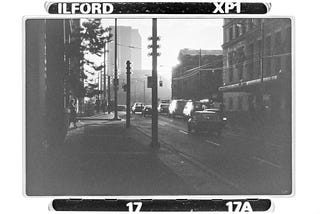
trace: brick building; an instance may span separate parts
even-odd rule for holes
[[[221,97],[218,89],[222,84],[222,51],[218,50],[196,50],[184,49],[180,51],[178,58],[181,63],[172,69],[172,99],[192,99],[197,100],[204,99],[208,99],[212,98],[218,101]]]
[[[287,118],[291,116],[291,65],[292,61],[291,46],[291,20],[287,18],[252,19],[230,19],[224,19],[223,32],[223,86],[218,89],[223,93],[223,99],[225,111],[235,115],[247,117],[248,113],[253,114],[258,112],[267,117],[271,116],[276,117]]]

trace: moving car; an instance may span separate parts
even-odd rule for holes
[[[187,101],[185,100],[179,99],[181,100],[172,100],[172,101],[169,106],[169,112],[168,116],[170,117],[174,117],[178,115],[179,116],[183,116],[183,110],[185,106]]]
[[[152,116],[152,106],[151,105],[148,105],[144,106],[144,107],[142,111],[143,116],[146,117],[148,115]]]
[[[191,100],[187,102],[183,110],[183,115],[185,119],[189,119],[192,116],[193,112],[198,111],[202,111],[203,109],[202,103],[199,101],[191,101]]]
[[[144,105],[142,103],[138,102],[137,102],[132,106],[132,110],[131,108],[133,114],[134,114],[138,112],[142,113],[142,112]]]
[[[221,116],[222,115],[218,112],[206,111],[195,111],[192,116],[188,121],[187,124],[189,134],[193,131],[197,133],[201,131],[212,132],[210,131],[214,132],[219,136],[221,136],[222,131],[225,126],[226,122],[226,118]]]
[[[169,113],[169,104],[167,103],[160,103],[158,107],[158,112],[161,113]]]

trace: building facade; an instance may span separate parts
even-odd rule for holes
[[[246,117],[250,114],[258,113],[266,117],[278,117],[287,118],[291,116],[291,73],[292,68],[291,31],[291,20],[286,18],[254,19],[233,19],[224,19],[223,32],[223,85],[219,89],[223,94],[223,100],[225,111]]]
[[[218,89],[222,84],[222,51],[218,50],[198,50],[184,49],[179,52],[179,57],[180,64],[173,68],[172,73],[172,99],[191,99],[195,100],[208,99],[212,99],[220,102],[221,97],[220,93]]]
[[[37,162],[41,163],[44,152],[47,156],[47,148],[55,147],[63,143],[69,125],[67,109],[69,106],[69,101],[76,94],[71,88],[78,87],[77,83],[70,87],[70,75],[77,71],[80,72],[80,61],[79,54],[71,54],[68,50],[73,39],[74,32],[79,30],[79,20],[65,19],[28,19],[25,23],[25,71],[26,81],[25,85],[26,95],[26,150],[27,154],[26,164],[27,172],[26,179],[27,187],[32,187],[41,186],[43,183],[42,177],[43,173],[39,167]],[[26,194],[38,195],[37,189],[27,189]],[[81,82],[78,74],[73,77],[78,78],[78,82]],[[73,52],[79,50],[79,45]],[[32,184],[29,182],[37,182],[37,184]]]
[[[127,60],[131,60],[132,74],[133,78],[136,74],[140,75],[141,71],[142,56],[141,53],[141,37],[139,31],[129,26],[117,26],[117,68],[119,81],[118,100],[118,104],[125,104],[126,100],[126,93],[121,89],[121,85],[126,83],[126,64]],[[107,46],[108,53],[107,54],[107,75],[110,75],[112,80],[114,77],[114,65],[115,61],[114,42],[110,42]],[[111,32],[114,36],[114,26],[111,26]],[[111,96],[114,97],[113,91],[113,87],[111,85]],[[112,40],[114,41],[114,37]]]

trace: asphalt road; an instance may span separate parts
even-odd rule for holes
[[[238,187],[242,190],[241,194],[254,195],[267,195],[290,194],[292,190],[291,183],[292,161],[291,162],[292,150],[291,139],[281,130],[273,130],[269,128],[268,131],[262,130],[258,130],[246,132],[235,130],[228,127],[224,130],[222,136],[218,138],[214,135],[208,133],[190,134],[187,131],[187,123],[181,118],[169,118],[165,115],[159,115],[159,121],[158,125],[159,135],[159,141],[161,146],[167,146],[172,148],[185,158],[204,170],[213,173],[226,183]],[[132,123],[147,135],[151,135],[151,117],[144,117],[141,115],[136,114],[132,116]]]

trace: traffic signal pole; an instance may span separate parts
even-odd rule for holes
[[[127,68],[126,66],[127,72],[127,76],[126,93],[126,127],[129,128],[130,126],[130,103],[131,89],[130,91],[131,86],[130,82],[131,66],[130,68],[131,62],[129,60],[126,62]]]
[[[158,136],[158,113],[157,109],[158,101],[158,93],[157,88],[158,90],[157,77],[157,59],[158,55],[157,50],[158,47],[157,42],[158,39],[157,34],[157,19],[153,17],[152,22],[152,147],[156,148],[159,147]]]

